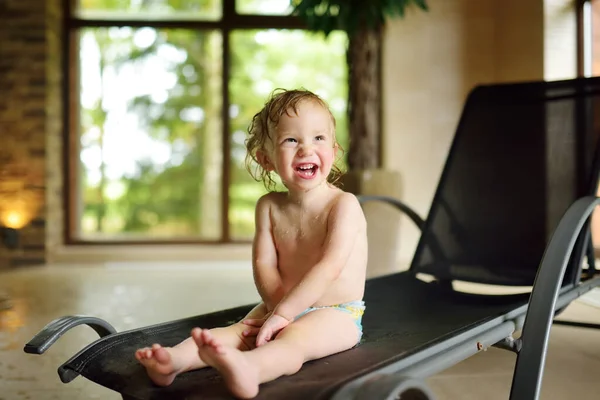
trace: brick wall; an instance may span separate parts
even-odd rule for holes
[[[19,242],[17,248],[8,248],[4,242],[4,230],[0,238],[0,269],[23,265],[37,264],[45,262],[47,236],[56,228],[50,228],[46,217],[49,203],[56,202],[54,194],[60,186],[60,168],[56,169],[56,158],[60,156],[61,104],[60,91],[60,63],[61,15],[60,0],[5,0],[0,3],[0,91],[0,184],[0,227],[12,212],[13,221],[23,216],[28,222],[19,232]],[[54,193],[48,193],[48,186],[52,187]]]

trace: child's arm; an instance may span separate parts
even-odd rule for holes
[[[270,216],[270,201],[267,194],[258,201],[255,212],[255,233],[252,252],[253,268],[254,281],[258,291],[266,306],[268,311],[272,311],[283,296],[283,292],[281,280],[278,268],[277,252],[273,241],[272,228]]]
[[[328,231],[321,260],[306,273],[302,280],[293,287],[276,307],[273,313],[290,321],[304,310],[314,304],[324,293],[328,287],[341,273],[355,244],[358,234],[366,229],[366,220],[356,196],[345,192],[331,210],[327,224]]]

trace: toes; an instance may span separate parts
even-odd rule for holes
[[[135,358],[142,363],[146,364],[149,362],[148,361],[152,360],[153,356],[152,350],[149,348],[141,348],[143,349],[138,349],[135,353]]]
[[[203,330],[202,333],[202,338],[205,344],[211,347],[216,352],[220,354],[224,354],[225,352],[225,346],[216,338],[215,338],[209,330]]]
[[[137,359],[139,360],[148,359],[152,357],[152,351],[150,348],[146,347],[147,348],[138,349],[135,354]]]
[[[225,354],[225,346],[224,346],[220,344],[217,344],[213,346],[215,352],[219,354]]]
[[[159,346],[158,348],[154,350],[154,356],[157,361],[158,362],[162,364],[170,363],[171,359],[169,352],[165,349]]]
[[[194,328],[191,333],[191,335],[198,346],[202,346],[203,344],[202,333],[202,329],[198,328]]]
[[[205,329],[203,331],[202,329],[201,335],[203,342],[211,346],[214,346],[214,338],[210,332],[209,330]]]
[[[135,354],[138,355],[143,356],[144,353],[145,355],[146,350],[148,350],[147,346],[146,348],[141,348],[136,350]]]
[[[192,331],[192,336],[198,347],[209,346],[215,348],[222,347],[221,343],[213,336],[209,329],[194,328]]]

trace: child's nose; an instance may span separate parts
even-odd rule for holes
[[[312,143],[302,143],[300,146],[299,153],[301,156],[305,156],[312,155],[312,154],[314,151],[314,147]]]

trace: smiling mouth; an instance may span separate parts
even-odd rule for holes
[[[295,169],[300,176],[305,178],[309,178],[314,176],[316,174],[318,167],[316,164],[304,164],[297,166]]]

